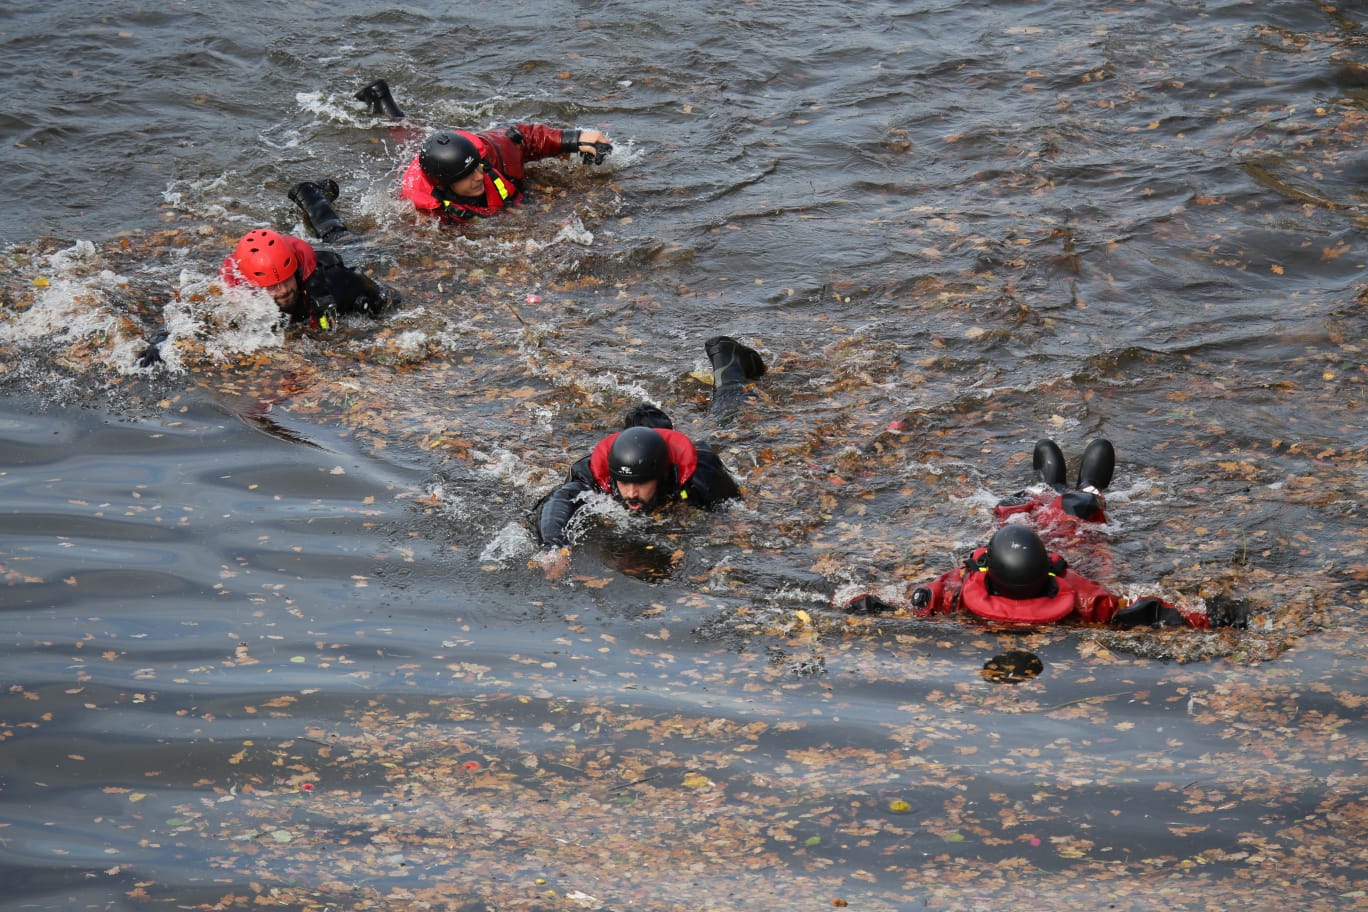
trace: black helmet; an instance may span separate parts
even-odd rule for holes
[[[445,187],[470,174],[480,162],[478,150],[468,138],[456,132],[442,132],[430,136],[425,142],[419,154],[419,166],[433,184]]]
[[[625,429],[618,434],[611,447],[608,458],[610,475],[616,480],[635,483],[664,479],[669,463],[668,446],[663,436],[656,429],[640,426]]]
[[[1012,524],[1003,527],[994,534],[988,545],[987,562],[987,573],[994,592],[1007,598],[1024,599],[1036,597],[1044,590],[1049,579],[1050,563],[1048,554],[1039,536],[1027,526]]]

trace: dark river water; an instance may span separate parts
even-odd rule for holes
[[[1368,908],[1368,664],[1363,506],[1368,480],[1364,347],[1368,15],[1360,4],[1329,2],[639,2],[153,4],[118,0],[0,10],[7,102],[0,116],[0,668],[0,909],[752,910]],[[1210,630],[996,629],[954,618],[850,617],[832,605],[870,590],[896,603],[991,534],[993,503],[1030,483],[1032,444],[1047,435],[1073,460],[1100,435],[1119,452],[1106,523],[1061,546],[1075,566],[1126,596],[1156,594],[1244,625]],[[660,404],[689,435],[713,441],[746,497],[716,515],[673,510],[645,521],[603,507],[577,538],[565,577],[548,572],[524,515],[640,399]],[[298,180],[333,177],[352,236],[338,249],[404,294],[397,313],[320,336],[280,330],[264,297],[218,287],[217,265],[244,232],[262,226],[310,237],[285,192]],[[604,129],[616,146],[605,163],[539,162],[518,210],[455,231],[419,220],[395,192],[424,125],[490,126],[515,120]],[[704,339],[722,332],[755,346],[771,368],[732,422],[710,417]],[[391,130],[352,96],[375,76],[387,78],[417,134]],[[1040,659],[1039,676],[995,684],[983,666],[1013,649]],[[137,368],[143,337],[169,330],[162,368]]]

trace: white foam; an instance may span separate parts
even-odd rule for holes
[[[515,561],[526,558],[536,551],[537,546],[530,532],[522,524],[510,522],[497,532],[482,551],[479,558],[481,562],[506,566]]]
[[[284,322],[274,300],[265,291],[249,286],[223,287],[217,281],[186,271],[182,275],[178,299],[167,304],[163,311],[164,328],[170,335],[162,347],[163,360],[170,369],[181,364],[177,353],[171,351],[178,339],[194,339],[202,344],[206,355],[213,361],[225,361],[266,348],[280,347],[284,342]]]

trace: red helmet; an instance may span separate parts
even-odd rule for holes
[[[299,260],[287,239],[275,231],[267,229],[256,229],[245,235],[240,241],[230,259],[241,277],[256,287],[265,288],[287,280],[296,273],[300,265]]]

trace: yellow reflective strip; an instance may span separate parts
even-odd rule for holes
[[[509,196],[509,191],[502,179],[496,175],[491,178],[494,186],[500,195],[501,199],[506,200]]]

